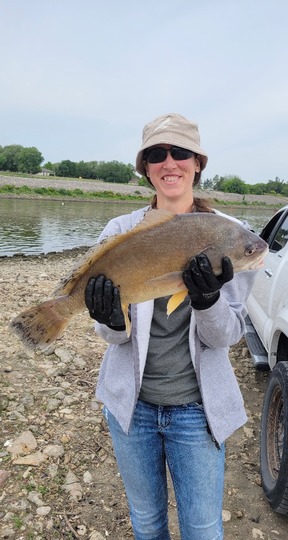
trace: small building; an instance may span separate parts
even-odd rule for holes
[[[44,176],[55,176],[55,172],[53,170],[45,168],[46,167],[42,167],[40,172],[37,174]]]

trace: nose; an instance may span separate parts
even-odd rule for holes
[[[162,167],[172,169],[177,167],[175,161],[171,155],[170,150],[168,150],[166,159],[165,160]]]

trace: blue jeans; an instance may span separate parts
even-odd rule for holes
[[[182,540],[223,540],[222,515],[222,507],[224,480],[224,444],[218,449],[207,430],[207,424],[202,405],[195,403],[178,406],[159,406],[138,400],[129,433],[126,435],[112,414],[104,406],[104,414],[108,422],[119,470],[125,487],[135,539],[140,540],[171,540],[168,527],[168,495],[166,469],[167,462],[173,483],[177,506],[179,527]]]

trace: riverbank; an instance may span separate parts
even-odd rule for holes
[[[41,177],[37,176],[24,178],[0,175],[0,188],[4,186],[24,187],[46,189],[53,188],[57,190],[71,190],[69,191],[82,190],[85,199],[85,192],[88,199],[88,194],[104,194],[109,191],[112,195],[108,198],[110,201],[113,195],[126,197],[125,203],[129,197],[136,197],[143,198],[143,202],[149,200],[153,197],[154,192],[151,188],[137,185],[109,183],[96,180],[69,179],[50,177]],[[210,200],[212,204],[218,205],[235,206],[241,206],[245,205],[254,206],[267,206],[276,209],[288,203],[288,197],[283,197],[271,195],[256,195],[248,194],[244,196],[240,194],[227,193],[209,190],[196,190],[194,194]],[[51,198],[49,194],[23,194],[18,195],[12,192],[7,194],[0,193],[0,197]],[[61,194],[57,197],[60,200],[65,200],[68,196]],[[72,197],[77,200],[77,193]],[[90,196],[88,200],[92,200]],[[83,195],[80,199],[83,200]]]
[[[103,200],[103,193],[110,201],[115,196],[116,200],[121,195],[125,201],[131,197],[147,199],[152,197],[154,191],[147,187],[128,184],[122,184],[110,183],[94,180],[71,179],[50,177],[40,177],[36,176],[32,178],[28,177],[24,178],[5,176],[0,176],[0,187],[9,186],[16,188],[23,188],[27,187],[31,189],[43,190],[43,193],[25,194],[24,190],[20,195],[12,192],[0,193],[0,196],[9,196],[13,197],[18,196],[22,197],[57,198],[64,200],[72,195],[73,199],[77,199],[77,191],[81,192],[81,200],[85,199],[85,194],[88,200],[97,195]],[[60,191],[58,196],[52,195],[48,193],[45,194],[45,190],[52,189]],[[70,191],[71,195],[65,195],[65,191]]]
[[[125,496],[113,454],[110,438],[103,420],[100,405],[93,396],[100,364],[106,345],[94,332],[93,323],[85,311],[75,318],[55,345],[46,353],[36,353],[26,349],[10,331],[9,322],[16,314],[50,295],[61,277],[65,276],[82,254],[84,250],[72,250],[64,253],[1,259],[0,290],[1,309],[0,314],[1,341],[0,346],[0,413],[1,417],[0,476],[0,538],[12,540],[61,540],[71,538],[87,540],[128,540],[133,538]],[[230,358],[243,393],[249,420],[244,428],[237,431],[227,442],[226,482],[224,504],[225,540],[261,539],[266,540],[287,539],[288,521],[271,511],[263,496],[259,471],[259,437],[261,406],[267,378],[266,374],[255,372],[244,339],[236,346],[231,348]],[[169,505],[172,539],[179,540],[175,502],[170,489]]]

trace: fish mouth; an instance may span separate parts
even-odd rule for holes
[[[264,258],[262,257],[260,257],[256,259],[247,267],[250,270],[257,270],[264,266]]]

